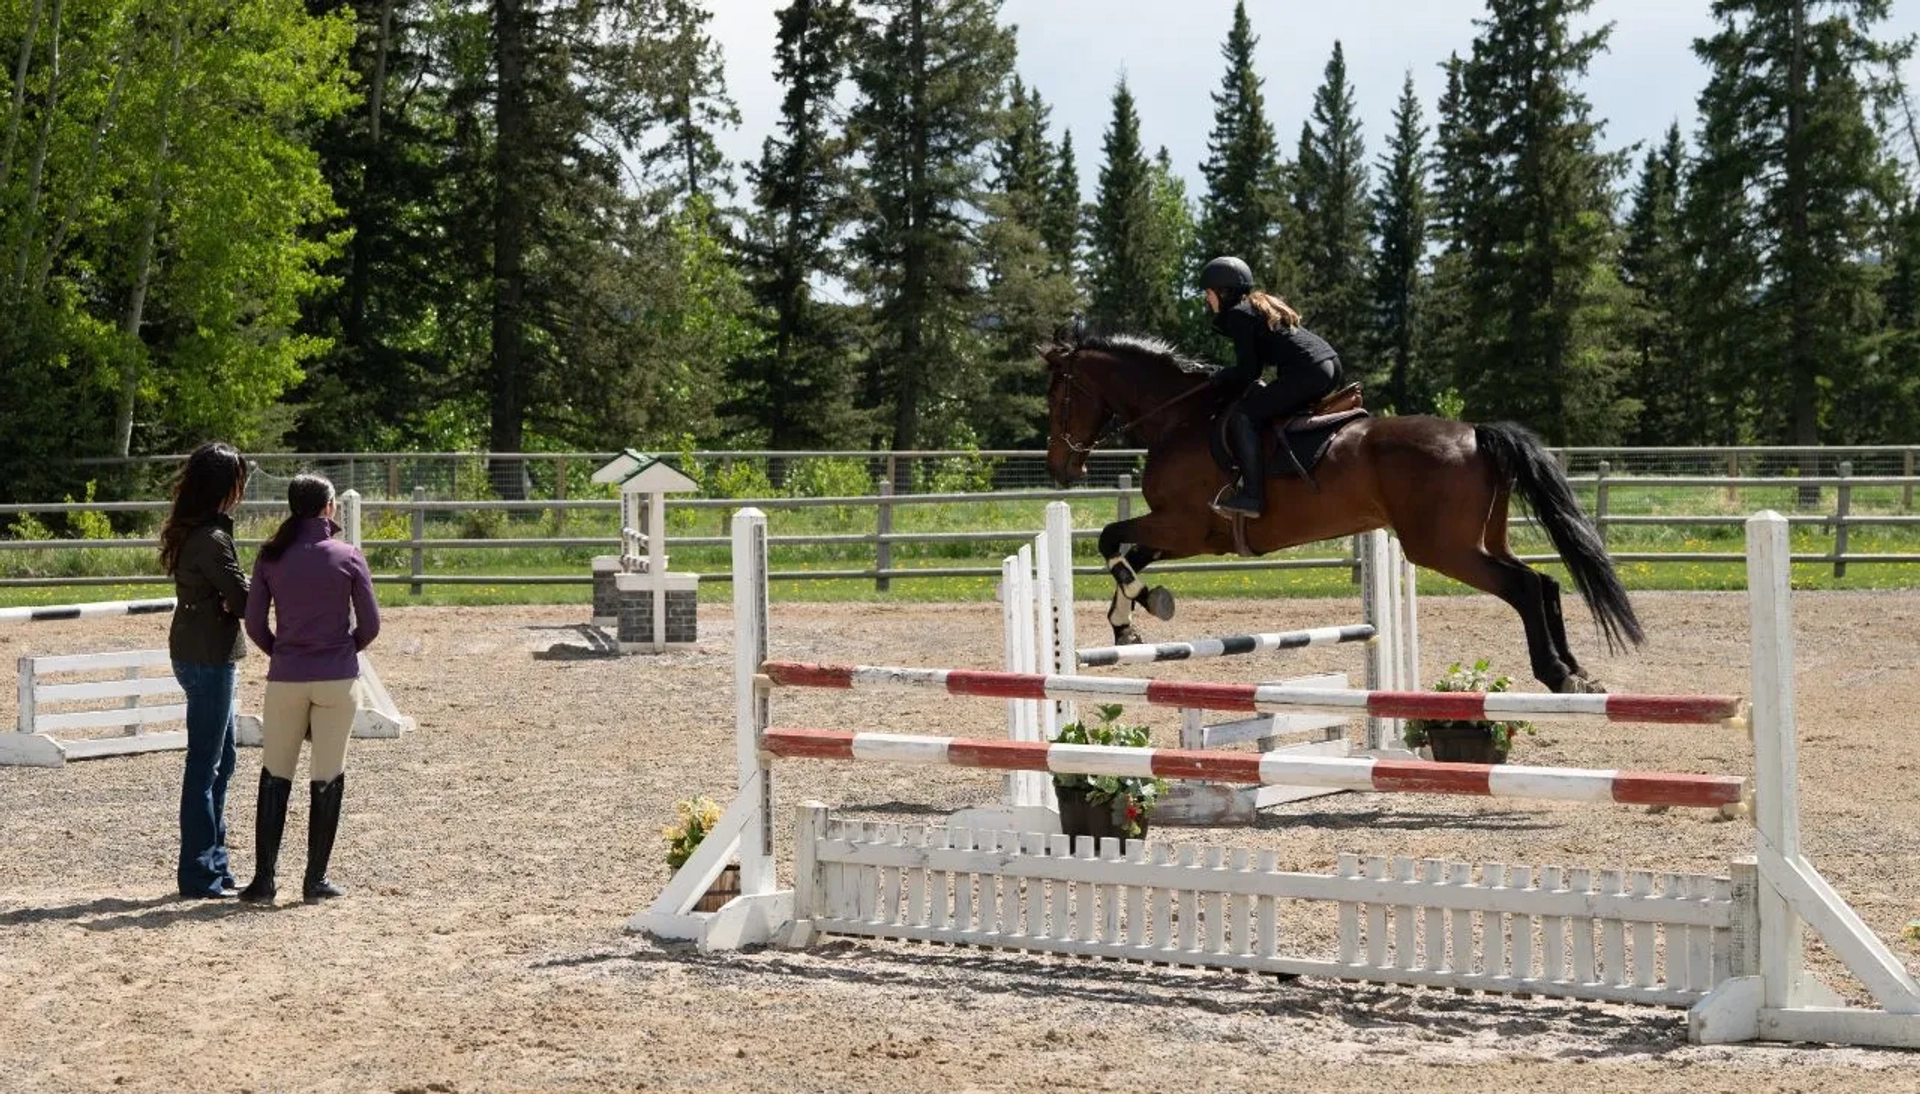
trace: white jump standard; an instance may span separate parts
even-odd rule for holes
[[[1458,989],[1688,1007],[1692,1041],[1802,1040],[1920,1048],[1920,985],[1799,852],[1787,522],[1767,513],[1748,522],[1752,617],[1755,858],[1733,862],[1726,876],[1342,856],[1332,874],[1281,871],[1274,851],[1089,841],[1035,833],[840,821],[815,802],[796,811],[792,890],[775,887],[773,765],[795,755],[847,763],[877,760],[1231,779],[1326,777],[1376,790],[1469,793],[1592,801],[1640,801],[1656,795],[1705,808],[1739,793],[1743,781],[1725,776],[1434,765],[1407,761],[1138,750],[773,728],[771,694],[780,686],[908,686],[983,697],[1102,694],[1137,683],[1050,675],[809,667],[767,661],[766,518],[751,508],[735,516],[736,750],[740,792],[692,857],[631,927],[715,950],[776,941],[803,946],[822,935],[869,936]],[[1724,698],[1505,695],[1447,697],[1485,713],[1738,724],[1739,701]],[[1872,1008],[1845,1006],[1806,970],[1802,929],[1811,926],[1875,1001]],[[1294,705],[1283,689],[1154,681],[1160,699],[1179,704]],[[737,851],[743,894],[712,914],[690,910]],[[1291,934],[1290,902],[1335,911],[1338,929]],[[1369,709],[1426,710],[1386,693],[1355,692]]]

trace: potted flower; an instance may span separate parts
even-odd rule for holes
[[[705,795],[676,802],[676,822],[661,829],[667,844],[666,862],[675,872],[689,860],[706,836],[718,823],[722,815],[721,807]],[[739,865],[730,862],[694,907],[694,911],[716,911],[739,893]]]
[[[1082,836],[1121,839],[1145,837],[1150,813],[1167,787],[1166,780],[1156,777],[1070,774],[1054,774],[1053,785],[1059,803],[1062,831],[1071,838]],[[1147,726],[1120,723],[1123,707],[1115,703],[1098,706],[1098,722],[1074,721],[1059,727],[1054,743],[1146,748],[1151,743]]]
[[[1537,733],[1531,722],[1515,720],[1501,721],[1410,719],[1404,725],[1403,739],[1409,748],[1427,747],[1435,762],[1500,764],[1506,761],[1515,733]],[[1432,685],[1431,690],[1442,692],[1504,692],[1510,690],[1512,682],[1508,676],[1492,674],[1488,660],[1480,659],[1469,668],[1458,662],[1451,665],[1446,675]]]

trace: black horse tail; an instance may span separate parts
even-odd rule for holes
[[[1475,425],[1476,446],[1491,459],[1502,482],[1521,499],[1546,532],[1606,640],[1610,653],[1644,641],[1644,632],[1598,532],[1587,519],[1558,463],[1535,434],[1516,423],[1504,422]]]

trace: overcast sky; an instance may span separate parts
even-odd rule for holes
[[[1233,0],[1002,0],[1003,20],[1018,27],[1019,72],[1052,106],[1055,138],[1063,127],[1072,130],[1084,189],[1093,196],[1114,83],[1124,73],[1138,101],[1144,141],[1150,150],[1165,145],[1194,195],[1211,120],[1211,99],[1225,68],[1219,49],[1231,24]],[[1405,72],[1411,69],[1429,127],[1444,80],[1439,64],[1452,52],[1468,53],[1485,0],[1248,0],[1268,109],[1285,153],[1291,159],[1334,41],[1342,41],[1360,110],[1369,163],[1378,155]],[[1691,42],[1712,30],[1708,0],[1598,0],[1594,19],[1614,22],[1610,51],[1596,60],[1583,86],[1599,118],[1606,120],[1605,148],[1655,142],[1676,119],[1691,137],[1696,97],[1706,74],[1691,52]],[[771,74],[776,12],[787,0],[711,0],[713,33],[726,53],[728,83],[744,118],[742,129],[721,135],[722,149],[736,162],[757,159],[762,141],[777,123],[781,89]],[[1878,31],[1882,37],[1920,32],[1920,1],[1902,0]],[[1920,62],[1908,63],[1905,82],[1920,80]]]

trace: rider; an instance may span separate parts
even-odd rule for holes
[[[1263,510],[1265,481],[1261,437],[1268,424],[1303,410],[1341,386],[1342,368],[1337,352],[1326,341],[1301,326],[1300,314],[1279,298],[1255,289],[1250,267],[1238,257],[1213,258],[1202,270],[1201,281],[1209,310],[1215,312],[1214,328],[1234,342],[1236,363],[1215,373],[1210,381],[1234,400],[1225,413],[1226,438],[1241,470],[1238,493],[1214,505],[1218,511],[1258,518]],[[1256,384],[1269,364],[1275,369],[1275,379],[1261,387]]]

